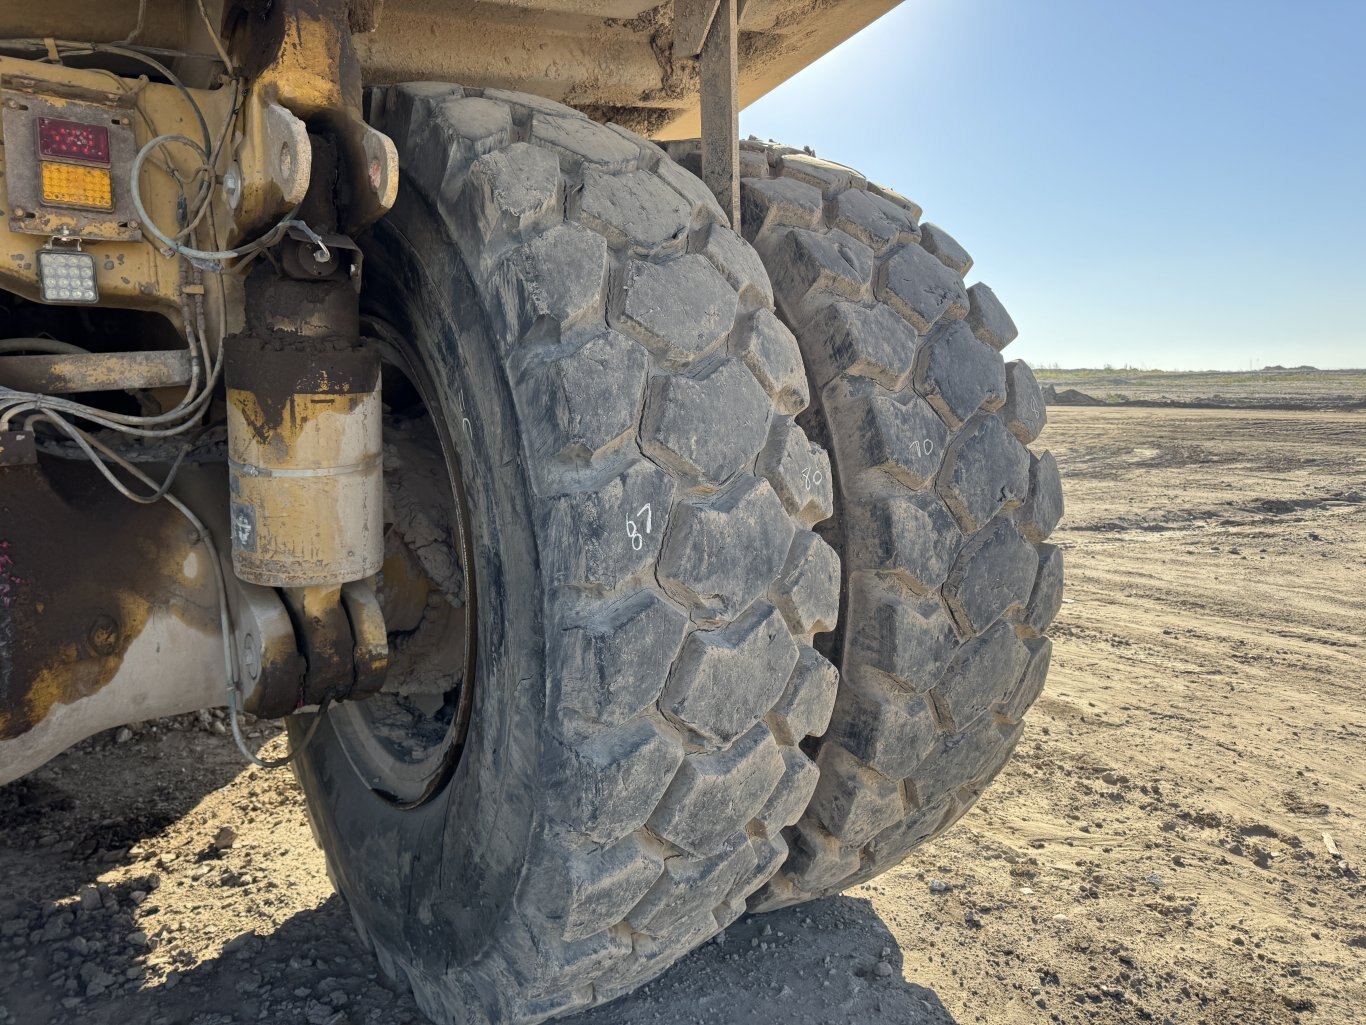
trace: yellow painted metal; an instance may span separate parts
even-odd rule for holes
[[[233,569],[239,578],[258,585],[287,587],[336,586],[380,572],[383,562],[382,451],[381,444],[382,410],[377,377],[373,389],[349,392],[325,391],[292,394],[283,400],[288,409],[272,409],[270,398],[241,388],[228,389],[228,431]]]
[[[347,166],[351,191],[338,213],[338,229],[350,234],[377,220],[392,207],[397,195],[398,175],[397,151],[392,141],[365,123],[362,107],[362,73],[350,32],[347,0],[278,0],[262,18],[238,18],[232,26],[232,48],[239,53],[244,70],[253,78],[252,95],[266,98],[315,128],[326,127],[340,143],[341,157]],[[273,157],[267,150],[264,165],[269,168]],[[262,122],[262,131],[271,131],[272,123]]]
[[[59,106],[101,96],[126,104],[119,111],[129,117],[139,146],[156,134],[183,134],[196,140],[201,133],[195,113],[180,91],[172,86],[118,78],[107,72],[66,67],[0,56],[0,78],[8,89],[25,88]],[[162,255],[150,241],[91,241],[82,248],[94,257],[98,289],[102,305],[155,310],[177,320],[181,299],[181,266],[178,257]],[[149,215],[165,230],[174,230],[180,190],[164,169],[169,164],[188,182],[198,166],[198,157],[185,147],[163,146],[142,174],[142,194]],[[44,236],[9,231],[10,209],[0,209],[0,288],[41,302],[37,253],[49,243]],[[233,91],[227,89],[191,91],[213,133],[220,132],[233,109]],[[241,288],[235,280],[226,280],[206,292],[211,320],[222,320],[225,307],[241,305],[232,298]],[[218,246],[231,219],[229,210],[220,202],[205,219],[202,240]],[[0,186],[8,172],[7,162],[21,149],[28,159],[38,160],[31,139],[24,139],[20,147],[0,146]],[[4,188],[0,188],[0,207],[7,207]],[[126,97],[130,92],[136,95],[130,106]]]
[[[331,10],[333,24],[356,31],[357,74],[367,85],[431,79],[518,90],[565,102],[658,138],[691,138],[700,134],[700,82],[693,54],[675,54],[673,43],[681,34],[700,50],[697,20],[680,19],[673,2],[656,0],[351,0],[344,7],[333,0],[296,0],[306,15]],[[737,97],[743,107],[759,98],[897,5],[897,0],[746,0],[737,4],[741,39]],[[114,43],[128,36],[135,22],[137,3],[110,4],[92,0],[46,0],[41,5],[15,2],[0,5],[0,36],[65,35]],[[289,41],[286,62],[294,70],[277,78],[300,102],[320,111],[330,88],[323,71],[335,51],[330,30]],[[139,43],[213,53],[193,4],[181,0],[147,0],[147,19]],[[278,5],[231,0],[205,0],[214,25],[225,9],[269,10]],[[717,4],[703,0],[683,5],[706,8],[702,21],[708,20]]]
[[[305,123],[288,109],[271,99],[267,90],[253,89],[244,103],[240,141],[234,165],[240,177],[240,199],[232,210],[232,221],[227,233],[228,244],[234,244],[267,228],[285,212],[299,205],[305,196],[311,173],[312,150]]]

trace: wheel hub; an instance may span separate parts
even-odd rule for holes
[[[453,439],[436,403],[426,400],[431,391],[426,372],[397,333],[386,324],[368,325],[384,361],[384,562],[375,590],[388,632],[389,668],[380,692],[362,701],[345,702],[332,709],[333,724],[352,766],[372,790],[400,806],[417,806],[438,794],[459,761],[472,711],[476,631],[467,512]]]

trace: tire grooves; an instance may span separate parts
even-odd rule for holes
[[[834,765],[863,767],[825,779],[802,822],[788,831],[793,854],[779,875],[750,901],[761,911],[832,893],[888,870],[920,843],[944,831],[974,803],[1018,742],[1021,715],[1037,695],[1048,653],[1042,634],[1056,607],[1062,572],[1040,573],[1031,588],[1017,571],[1011,603],[974,630],[960,610],[991,611],[991,595],[972,590],[970,582],[1012,558],[1017,568],[1026,565],[1019,544],[1029,544],[1037,560],[1062,508],[1050,456],[1034,492],[1016,493],[1027,444],[1043,425],[1042,399],[1024,363],[1003,364],[997,352],[1014,337],[1013,325],[985,285],[965,289],[960,275],[972,261],[942,229],[920,225],[920,208],[850,171],[789,147],[742,141],[742,213],[744,233],[760,253],[774,282],[779,316],[795,333],[807,362],[813,401],[801,419],[832,451],[836,514],[826,532],[845,562],[840,626],[821,645],[843,675],[830,734],[803,745],[817,759],[832,745],[840,750]],[[870,441],[883,442],[909,464],[904,437],[873,438],[851,419],[849,400],[834,392],[835,385],[875,377],[873,397],[927,403],[951,433],[919,495],[932,497],[943,509],[935,522],[905,520],[906,531],[879,537],[868,511],[913,491],[866,460]],[[940,662],[927,661],[887,631],[874,646],[891,677],[861,656],[855,640],[870,612],[853,585],[856,575],[869,575],[880,603],[894,614],[933,595],[955,641]],[[831,348],[816,318],[839,314],[840,305],[870,312],[887,305],[918,333],[909,343],[877,349],[875,332],[861,335],[863,364]],[[935,745],[904,778],[890,780],[830,738],[838,732],[869,753],[896,744],[906,726],[898,717],[925,697]],[[930,546],[944,545],[945,576],[931,570],[918,590],[901,571],[888,578],[914,539],[936,534],[935,523],[946,524]],[[995,440],[996,449],[954,480],[946,468],[952,442],[972,429]],[[1000,505],[976,530],[965,530],[941,495],[946,488],[970,492],[977,504]],[[1015,636],[992,646],[967,647],[1004,615]],[[842,228],[875,257],[871,274],[861,277]],[[871,678],[898,679],[895,701],[878,705]],[[999,694],[999,698],[952,733],[953,705],[973,709]],[[971,544],[995,529],[1004,541],[968,562]],[[686,166],[697,166],[697,144],[679,143],[669,149]],[[947,352],[966,352],[978,378],[966,380]],[[995,415],[1015,435],[1004,442],[981,421]],[[874,778],[893,783],[899,801],[868,790]],[[876,826],[876,836],[862,843],[848,840]],[[1013,671],[1021,656],[1016,644],[1028,654],[1023,670]],[[944,579],[957,567],[965,571],[961,580]],[[813,225],[809,210],[819,202],[820,216]],[[993,489],[993,499],[976,494],[985,486]]]
[[[829,488],[815,503],[786,509],[751,452],[718,481],[691,476],[646,455],[645,428],[652,383],[731,360],[755,308],[767,307],[764,281],[742,286],[717,349],[676,369],[660,365],[660,343],[627,316],[631,273],[649,265],[674,270],[723,216],[700,182],[683,175],[656,147],[622,130],[595,124],[568,108],[530,96],[419,84],[374,90],[368,103],[371,119],[399,143],[407,187],[421,194],[461,253],[485,309],[528,327],[537,340],[529,346],[513,326],[488,331],[503,358],[522,430],[540,561],[555,578],[544,582],[548,675],[541,775],[529,848],[513,903],[486,950],[462,962],[416,940],[408,922],[355,920],[389,976],[406,979],[424,1012],[441,1021],[533,1022],[613,998],[649,980],[743,912],[747,898],[779,869],[786,851],[785,822],[758,818],[773,802],[802,805],[816,774],[799,747],[779,745],[768,726],[795,742],[824,730],[834,698],[834,677],[811,676],[800,706],[790,704],[799,677],[744,679],[740,700],[764,703],[734,714],[701,703],[705,726],[687,725],[691,705],[664,706],[681,674],[695,669],[699,680],[751,656],[725,646],[718,635],[746,617],[761,616],[793,582],[782,575],[787,555],[831,508]],[[583,225],[586,167],[608,171],[609,193],[633,174],[656,200],[642,215],[647,222],[681,201],[686,238],[642,254],[608,246],[600,295],[577,306],[580,296],[554,293],[577,264],[561,253],[592,254],[606,236]],[[508,234],[509,200],[482,201],[470,176],[518,143],[558,159],[558,199]],[[649,661],[664,693],[632,690],[638,675],[627,674],[620,689],[570,693],[567,666],[628,665],[631,652],[609,624],[648,644],[661,635],[666,669]],[[716,771],[720,785],[750,787],[745,806],[761,810],[736,821],[719,843],[708,841],[718,809],[687,782]],[[580,363],[586,348],[600,344],[622,361],[608,364],[614,388],[604,390],[601,408],[577,409],[571,400],[594,377]],[[696,538],[732,540],[733,573],[689,565],[695,551],[676,552],[688,511]],[[778,610],[757,621],[777,629],[756,666],[784,665],[790,648],[800,667],[814,633],[795,634]],[[686,601],[687,586],[664,587],[666,571],[736,583],[715,603]],[[626,920],[649,901],[665,902],[668,920],[638,930]],[[651,787],[618,787],[609,815],[593,788],[636,777],[655,780]],[[726,410],[727,396],[716,394],[697,408],[697,431]],[[838,573],[799,599],[812,607],[835,600]],[[783,415],[753,375],[741,389],[749,400],[762,393],[770,425]],[[439,167],[425,147],[439,130],[455,139]],[[668,329],[711,323],[698,300]],[[533,259],[537,245],[547,246],[552,276],[539,278]],[[693,270],[721,278],[718,256],[706,252]],[[744,491],[745,506],[718,513],[715,499]],[[647,503],[619,481],[653,486]],[[777,708],[802,711],[800,735]],[[752,525],[753,514],[775,512],[783,520]],[[673,876],[692,879],[691,889],[668,890]],[[705,885],[713,861],[726,885]],[[636,349],[647,354],[642,375],[621,368],[640,362]],[[605,523],[623,532],[615,538],[593,534]],[[787,334],[792,366],[802,368],[795,342]],[[328,824],[311,808],[320,834]]]

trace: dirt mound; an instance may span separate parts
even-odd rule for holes
[[[1106,405],[1105,401],[1073,388],[1064,389],[1060,391],[1050,386],[1044,390],[1046,404],[1069,406],[1101,406]]]

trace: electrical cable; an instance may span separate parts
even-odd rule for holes
[[[121,45],[127,45],[132,43],[143,32],[147,6],[147,0],[139,0],[139,3],[136,22],[134,27],[130,33],[121,41]]]
[[[298,211],[297,206],[257,240],[232,249],[220,250],[203,250],[183,245],[165,233],[149,216],[143,201],[139,182],[141,171],[152,151],[157,147],[174,142],[187,146],[199,154],[202,168],[209,168],[209,153],[184,134],[173,133],[154,137],[141,147],[133,162],[130,178],[131,199],[143,227],[165,246],[166,251],[176,253],[190,260],[195,266],[215,272],[222,272],[224,263],[260,252],[277,244],[290,227],[299,227],[325,252],[325,248],[320,237],[302,221],[294,218]]]
[[[151,416],[139,416],[113,413],[60,397],[17,391],[0,386],[0,431],[7,430],[10,420],[20,413],[28,411],[54,410],[75,416],[106,428],[139,437],[162,438],[183,433],[194,425],[194,420],[203,410],[211,398],[223,368],[223,349],[221,343],[209,377],[196,395],[199,374],[199,360],[192,360],[192,376],[191,387],[178,405],[168,412]],[[208,357],[208,349],[199,332],[186,323],[186,333],[191,346],[200,338],[201,358]]]
[[[204,113],[185,84],[167,67],[148,53],[148,48],[134,48],[117,44],[56,39],[52,41],[57,48],[59,55],[76,56],[97,53],[113,53],[141,62],[154,70],[179,91],[194,112],[200,128],[205,150],[212,148],[212,139]],[[41,39],[23,38],[0,40],[0,46],[16,46],[47,50],[47,41]],[[186,55],[173,51],[161,51],[162,55],[178,57]]]
[[[236,74],[235,66],[222,44],[218,31],[214,28],[205,8],[204,0],[197,0],[198,10],[209,35],[210,40],[229,74]]]
[[[74,344],[49,338],[31,337],[33,338],[18,338],[0,339],[0,355],[28,352],[55,355],[88,355],[91,351]]]
[[[131,464],[96,438],[77,428],[55,411],[43,410],[31,415],[25,422],[25,430],[31,430],[35,421],[46,420],[54,424],[74,441],[112,486],[127,498],[140,504],[151,504],[166,496],[192,444],[182,446],[164,480],[159,486],[151,481]],[[129,473],[147,482],[155,490],[149,495],[140,495],[135,493],[115,477],[100,455],[119,466]]]
[[[182,446],[160,484],[96,437],[69,422],[67,415],[133,437],[166,439],[196,428],[222,376],[224,355],[221,338],[215,355],[208,342],[202,293],[188,303],[182,291],[182,319],[191,356],[191,382],[176,408],[153,417],[117,414],[58,397],[19,392],[0,386],[0,431],[7,430],[12,418],[26,412],[25,429],[45,420],[67,436],[121,495],[143,505],[165,500],[187,519],[208,551],[217,594],[229,717],[234,741],[241,754],[254,765],[268,769],[286,766],[313,740],[332,701],[330,694],[323,699],[299,746],[280,759],[262,759],[247,747],[240,724],[238,671],[232,643],[232,625],[225,578],[216,543],[200,519],[170,491],[183,462],[196,443],[192,438]],[[131,170],[131,197],[145,229],[188,264],[217,273],[221,300],[226,307],[226,289],[221,276],[227,261],[241,259],[245,264],[279,241],[290,227],[299,227],[325,252],[322,240],[304,223],[295,219],[297,207],[256,241],[228,250],[204,250],[185,245],[207,215],[217,237],[211,199],[219,161],[231,127],[240,111],[241,89],[237,83],[232,107],[215,146],[204,112],[186,86],[168,68],[144,52],[116,44],[54,41],[59,57],[101,52],[119,54],[146,64],[177,88],[195,113],[203,142],[202,146],[181,133],[157,135],[139,150]],[[199,155],[200,165],[184,183],[168,158],[162,167],[176,183],[185,207],[184,222],[172,239],[151,220],[142,201],[139,179],[143,165],[154,150],[173,141],[187,146]],[[38,350],[60,354],[86,352],[77,346],[51,339],[0,339],[0,353]],[[212,26],[202,0],[196,3],[215,48],[230,75],[237,72]],[[114,465],[151,491],[140,494],[117,477]],[[142,30],[147,2],[140,0],[137,25],[125,42],[131,41]],[[192,205],[186,194],[186,184],[205,176]],[[44,40],[5,40],[0,43],[48,47]],[[200,388],[204,367],[212,368]],[[135,101],[135,106],[145,121],[148,116]],[[192,325],[189,306],[195,310]]]
[[[240,753],[251,763],[261,768],[272,769],[286,766],[313,740],[331,703],[331,696],[325,696],[300,744],[281,759],[262,759],[249,749],[241,732],[237,668],[231,641],[232,627],[225,580],[217,547],[203,522],[169,490],[186,451],[182,451],[163,482],[159,485],[145,473],[51,411],[43,411],[30,419],[44,418],[51,421],[86,451],[92,461],[121,494],[144,505],[164,499],[187,519],[196,532],[195,541],[203,543],[208,550],[217,594],[223,648],[227,703],[232,735]],[[150,495],[136,495],[116,478],[95,453],[95,448],[122,467],[133,477],[154,490]]]

